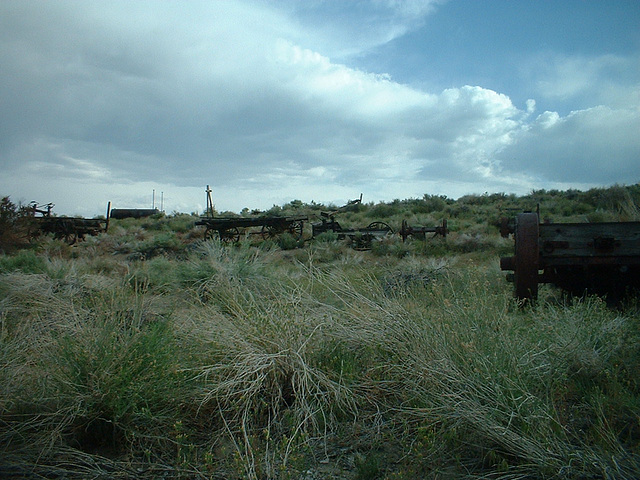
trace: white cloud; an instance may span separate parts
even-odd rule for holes
[[[512,144],[500,154],[506,170],[527,171],[539,181],[575,182],[599,184],[618,183],[634,184],[640,180],[640,144],[637,137],[640,130],[640,110],[636,106],[626,109],[614,109],[603,106],[572,112],[563,118],[555,112],[546,112],[540,115],[533,124],[526,126],[516,135]]]
[[[578,98],[588,99],[591,105],[605,104],[617,108],[627,107],[630,101],[637,105],[640,100],[640,57],[636,56],[627,57],[611,54],[606,54],[594,56],[557,54],[541,55],[530,61],[523,68],[523,75],[530,78],[535,92],[543,98],[552,101],[565,101]]]
[[[533,114],[535,111],[536,107],[536,103],[534,99],[528,99],[526,102],[526,110],[528,114]]]
[[[428,15],[433,13],[438,5],[443,4],[449,0],[377,0],[354,2],[346,2],[327,0],[294,2],[291,8],[300,27],[295,39],[299,44],[316,51],[321,51],[330,58],[339,61],[359,56],[379,46],[387,43],[422,25]],[[285,5],[292,5],[286,1]]]
[[[342,2],[278,3],[265,2],[141,3],[112,3],[107,9],[98,2],[0,2],[0,105],[6,122],[0,123],[0,163],[7,175],[0,179],[0,192],[58,204],[61,213],[99,214],[108,199],[120,206],[143,206],[152,189],[165,192],[169,210],[202,210],[204,185],[212,184],[218,209],[265,208],[294,198],[324,202],[346,200],[362,193],[372,201],[434,193],[453,195],[482,191],[528,191],[535,182],[634,181],[638,152],[638,86],[627,80],[609,81],[611,71],[634,72],[628,60],[615,57],[558,60],[547,69],[540,67],[535,76],[542,98],[587,95],[603,85],[611,89],[598,98],[611,100],[611,105],[577,110],[566,116],[551,110],[532,118],[538,100],[528,99],[525,112],[515,107],[507,95],[479,86],[460,86],[433,93],[397,83],[383,72],[365,72],[349,67],[348,56],[380,44],[420,24],[438,2],[377,2],[348,6]],[[576,73],[584,67],[591,81],[582,81]]]

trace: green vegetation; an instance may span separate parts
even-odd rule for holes
[[[50,238],[0,256],[0,472],[2,478],[212,478],[229,479],[602,478],[631,479],[640,477],[640,326],[637,300],[615,311],[597,297],[568,300],[552,287],[543,285],[537,305],[519,309],[498,265],[498,256],[512,249],[512,240],[499,238],[497,220],[511,209],[536,209],[556,221],[639,220],[640,185],[581,192],[536,192],[524,197],[500,195],[467,196],[456,201],[439,197],[352,206],[336,217],[346,229],[381,220],[397,228],[403,218],[416,225],[435,225],[447,217],[452,232],[449,237],[403,242],[397,236],[375,244],[368,253],[349,249],[330,232],[303,245],[290,236],[267,241],[248,236],[235,246],[203,241],[194,216],[178,214],[157,219],[113,221],[109,231],[71,247]],[[276,208],[284,214],[316,213],[326,207],[295,202]]]

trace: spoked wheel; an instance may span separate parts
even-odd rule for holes
[[[33,243],[39,240],[42,234],[42,231],[36,226],[29,226],[27,232],[27,237],[30,243]]]
[[[387,224],[383,222],[377,221],[378,222],[373,222],[365,229],[370,230],[385,231],[390,234],[393,233],[393,229]]]
[[[239,241],[240,237],[240,233],[237,227],[233,227],[226,229],[220,230],[213,228],[207,228],[204,235],[205,241],[216,240],[225,243],[234,243]]]
[[[64,232],[60,233],[56,233],[53,238],[60,240],[69,245],[72,245],[76,243],[77,239],[77,235],[73,232]]]
[[[282,233],[283,230],[274,225],[263,225],[261,231],[261,236],[262,236],[264,240],[274,239],[275,238]]]
[[[240,233],[238,227],[234,227],[219,231],[219,236],[221,241],[225,243],[235,243],[239,242],[240,237]]]
[[[539,251],[538,237],[539,239],[539,221],[537,213],[523,213],[518,215],[516,219],[515,234],[514,280],[517,298],[523,300],[536,300],[538,291]]]
[[[78,239],[77,233],[74,227],[67,221],[63,221],[55,233],[53,237],[64,241],[66,244],[71,245],[75,244]]]
[[[205,241],[208,241],[219,238],[218,231],[211,228],[207,227],[205,231],[204,237]]]
[[[301,221],[296,221],[291,223],[288,230],[291,235],[298,240],[302,238],[303,232],[303,222]]]

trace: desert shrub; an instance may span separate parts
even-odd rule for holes
[[[7,195],[0,200],[0,252],[9,253],[28,244],[29,219],[27,213],[26,208],[20,207],[12,202]]]
[[[315,236],[314,240],[319,243],[333,243],[338,241],[338,235],[336,232],[330,231],[325,231],[320,234]]]
[[[277,237],[277,242],[278,246],[283,250],[290,250],[304,246],[304,240],[299,240],[291,234],[287,232],[285,232]]]
[[[30,288],[31,302],[40,309],[41,315],[31,315],[30,310],[22,310],[27,315],[13,318],[12,327],[4,330],[3,342],[12,353],[11,362],[24,361],[22,382],[17,384],[14,377],[4,377],[11,401],[3,395],[3,423],[12,429],[1,434],[3,440],[10,438],[14,453],[19,452],[28,464],[60,464],[61,452],[67,452],[67,463],[82,455],[128,455],[141,456],[152,448],[155,455],[172,450],[172,440],[164,435],[179,417],[180,400],[185,392],[183,385],[184,375],[179,374],[176,368],[179,357],[168,322],[142,296],[126,288],[101,285],[88,296],[78,289],[52,289],[46,285],[51,280],[41,277],[37,280],[43,288]],[[20,282],[28,279],[16,277],[11,279],[8,298],[13,303],[20,293]],[[9,407],[13,413],[4,416]]]
[[[597,210],[587,214],[586,218],[588,222],[596,223],[603,222],[614,222],[619,220],[620,216],[621,215],[608,211]]]
[[[423,197],[422,202],[417,202],[412,208],[413,213],[430,213],[439,212],[443,211],[446,205],[448,199],[444,196],[438,196],[425,194]]]
[[[403,243],[399,237],[389,237],[391,238],[374,239],[371,243],[371,251],[374,256],[392,256],[397,258],[401,258],[410,254],[412,250],[409,243]]]
[[[457,233],[450,236],[447,240],[447,244],[452,251],[460,253],[483,252],[503,253],[510,250],[509,242],[495,235],[488,235],[479,233],[475,234],[461,233]]]
[[[378,203],[368,209],[367,213],[367,217],[371,219],[378,219],[387,218],[392,216],[398,212],[397,207],[391,204],[383,203]]]
[[[132,250],[139,254],[144,258],[150,258],[159,255],[169,253],[174,254],[184,249],[184,244],[179,239],[174,232],[166,231],[152,236],[150,239],[142,241]]]
[[[44,257],[38,255],[32,250],[23,250],[13,255],[0,255],[0,273],[9,273],[15,271],[20,271],[24,273],[33,274],[45,273],[47,270],[47,263]]]

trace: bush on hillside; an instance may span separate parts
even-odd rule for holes
[[[28,227],[26,209],[13,203],[7,195],[0,200],[0,252],[8,253],[27,244],[27,236]]]

